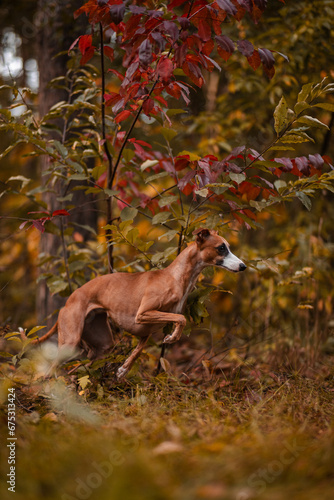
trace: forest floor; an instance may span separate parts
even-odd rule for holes
[[[212,373],[204,363],[195,377],[187,377],[179,371],[154,377],[143,370],[133,374],[123,384],[105,384],[91,377],[82,375],[79,388],[72,375],[45,380],[31,372],[27,384],[28,362],[23,376],[13,368],[2,371],[2,394],[3,410],[1,424],[1,498],[61,500],[85,499],[114,500],[195,500],[225,499],[302,500],[332,499],[334,490],[334,458],[333,409],[334,383],[333,356],[327,355],[318,364],[313,376],[294,372],[273,372],[258,365],[256,369],[235,363],[226,364],[224,370]],[[15,440],[8,439],[8,394],[15,392]],[[15,495],[8,491],[10,447],[6,444],[15,442]]]

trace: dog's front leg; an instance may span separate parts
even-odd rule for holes
[[[117,371],[116,376],[118,381],[120,381],[127,373],[131,368],[133,364],[140,355],[148,340],[150,336],[147,336],[147,337],[140,339],[139,342],[136,347],[131,354]]]
[[[136,323],[147,324],[166,323],[171,322],[176,324],[175,328],[173,332],[165,337],[163,341],[165,343],[173,343],[179,340],[182,334],[182,332],[186,324],[186,318],[180,314],[170,313],[153,310],[152,311],[138,312],[136,319]]]

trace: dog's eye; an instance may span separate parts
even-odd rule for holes
[[[217,248],[218,253],[221,255],[225,254],[227,252],[227,248],[226,244],[222,243],[224,244],[222,244],[218,247]]]

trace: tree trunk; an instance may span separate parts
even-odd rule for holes
[[[68,59],[67,52],[72,42],[80,35],[85,33],[86,19],[81,15],[74,23],[73,12],[83,4],[80,0],[59,0],[53,3],[38,0],[38,23],[37,52],[39,72],[39,113],[42,118],[54,104],[62,100],[67,101],[68,96],[65,90],[47,86],[51,80],[66,73],[67,69],[66,64]],[[37,295],[37,317],[39,324],[45,324],[50,328],[56,320],[50,316],[64,304],[65,299],[57,295],[50,295],[46,282],[43,280],[39,283]],[[74,191],[72,202],[74,206],[79,207],[76,211],[71,212],[71,221],[96,228],[97,222],[96,212],[88,209],[94,205],[87,204],[84,211],[80,211],[80,205],[84,202],[90,201],[89,197],[85,196],[82,191]],[[58,236],[49,233],[45,233],[41,235],[40,251],[42,255],[58,255],[61,242]],[[57,200],[57,193],[61,193],[61,181],[52,186],[56,192],[43,192],[43,200],[46,204],[48,211],[52,212],[58,209],[63,208]],[[47,156],[42,156],[40,164],[43,185],[48,179],[42,174],[49,166],[49,160]],[[81,233],[84,241],[90,238],[90,232],[76,227],[76,231]],[[50,133],[50,138],[60,139],[58,135],[53,137]],[[62,122],[57,125],[62,127]],[[56,56],[62,51],[62,55]]]

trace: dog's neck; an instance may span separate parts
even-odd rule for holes
[[[181,286],[185,295],[188,295],[194,286],[197,280],[200,273],[206,266],[200,258],[199,252],[196,243],[194,243],[189,245],[186,249],[181,252],[173,262],[169,265],[167,269],[171,273]]]

